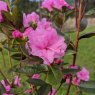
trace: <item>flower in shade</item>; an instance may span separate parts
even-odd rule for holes
[[[32,89],[27,89],[29,90],[25,90],[24,93],[27,94],[32,93]]]
[[[2,15],[2,11],[8,11],[8,7],[6,2],[2,1],[0,1],[0,21],[1,23],[4,19]]]
[[[68,4],[65,0],[44,0],[42,3],[42,8],[44,8],[51,12],[52,10],[53,12],[53,8],[55,8],[59,10],[63,9],[61,8],[63,7],[67,7],[69,9],[73,9],[73,7]]]
[[[80,80],[87,81],[89,80],[89,72],[86,68],[82,68],[82,70],[77,73],[77,76]]]
[[[10,92],[11,90],[11,86],[7,84],[6,84],[4,80],[2,80],[1,83],[4,87],[6,91],[6,92]]]
[[[12,37],[15,39],[18,38],[22,38],[23,37],[22,33],[18,30],[14,30],[12,33]]]
[[[31,77],[34,79],[37,79],[41,76],[39,74],[35,74]]]
[[[14,85],[20,87],[21,85],[21,81],[20,83],[21,78],[20,80],[19,76],[16,76],[14,80]]]
[[[23,25],[25,28],[30,26],[30,23],[33,23],[31,22],[36,23],[39,21],[39,15],[34,12],[30,13],[32,14],[27,14],[27,16],[24,12],[23,17]]]
[[[63,60],[61,59],[57,59],[59,58],[55,59],[54,63],[57,64],[59,64],[63,62]]]
[[[35,56],[37,56],[43,59],[44,63],[45,64],[49,65],[53,62],[55,58],[59,58],[65,55],[65,53],[67,46],[65,42],[63,41],[65,41],[64,38],[57,34],[57,32],[54,28],[48,27],[47,29],[43,29],[43,25],[42,28],[36,27],[38,28],[34,31],[33,29],[28,37],[29,41],[28,42],[31,49],[32,50],[28,52],[31,52],[29,53]]]
[[[56,91],[56,89],[52,88],[52,92],[51,90],[48,95],[55,95]]]
[[[9,94],[5,93],[2,95],[15,95],[13,94]]]

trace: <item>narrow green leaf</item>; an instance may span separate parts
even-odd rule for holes
[[[79,38],[79,40],[85,38],[89,38],[95,36],[95,32],[87,32],[89,33],[82,34]]]
[[[26,56],[20,53],[15,53],[10,56],[15,60],[20,60],[18,61],[26,59]]]
[[[79,70],[80,72],[80,68],[76,69],[68,68],[64,68],[62,72],[63,72],[64,75],[69,74],[76,74]]]
[[[74,50],[67,50],[66,53],[66,55],[71,55],[76,54],[76,51]]]
[[[80,90],[81,90],[88,93],[95,94],[95,81],[88,81],[86,82],[81,82],[81,84],[79,86]]]
[[[41,86],[37,92],[37,95],[48,95],[49,91],[50,92],[52,88],[52,86],[48,84],[44,84],[46,85]]]
[[[43,80],[39,79],[28,79],[27,82],[33,85],[38,86],[42,86],[46,84]]]

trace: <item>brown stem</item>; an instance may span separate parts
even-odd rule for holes
[[[5,68],[6,66],[6,64],[3,51],[1,51],[3,61]]]
[[[84,17],[87,5],[88,5],[88,0],[86,0],[86,3],[84,7],[83,12],[81,18],[82,19]]]
[[[76,54],[74,54],[73,61],[73,65],[75,65],[76,61],[77,54],[78,50],[78,44],[79,46],[78,42],[79,44],[79,38],[80,26],[82,13],[82,1],[84,0],[80,0],[79,13],[79,17],[77,19],[78,21],[77,26],[76,37],[76,41],[75,46]]]
[[[73,66],[75,66],[76,62],[77,55],[78,49],[78,47],[79,43],[78,45],[79,41],[79,37],[80,27],[82,12],[82,7],[83,3],[82,5],[83,1],[84,0],[79,0],[79,13],[77,18],[77,10],[76,12],[77,8],[77,4],[76,0],[75,1],[75,8],[76,22],[76,31],[77,29],[76,33],[76,37],[75,50],[76,52],[73,57]],[[68,87],[68,89],[66,95],[69,95],[71,86],[72,84],[72,76],[70,79],[70,83]]]
[[[70,79],[70,83],[68,87],[66,95],[69,95],[71,86],[72,85],[71,81],[72,83],[72,76]]]

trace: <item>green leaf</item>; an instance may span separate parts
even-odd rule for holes
[[[79,38],[79,40],[85,38],[89,38],[95,36],[95,32],[90,32],[82,34]]]
[[[76,74],[79,70],[80,72],[80,68],[76,69],[68,68],[64,68],[62,72],[63,72],[64,75],[69,74]]]
[[[42,86],[46,84],[43,80],[39,79],[31,79],[33,78],[29,79],[28,78],[27,82],[33,85],[38,86]]]
[[[12,22],[13,22],[13,17],[11,13],[10,12],[2,11],[2,13],[4,17],[5,21]]]
[[[80,90],[84,91],[85,92],[95,94],[95,81],[88,81],[86,82],[81,82],[81,84],[79,86]]]
[[[52,90],[52,86],[48,84],[44,84],[46,85],[41,86],[37,92],[37,95],[48,95],[48,93]]]
[[[76,51],[74,50],[67,50],[66,53],[66,55],[71,55],[76,54]]]
[[[26,59],[26,56],[21,53],[15,53],[10,56],[15,60],[19,60],[18,61]]]
[[[88,24],[87,18],[83,18],[81,21],[80,26],[80,32],[86,29],[86,28]]]
[[[18,28],[22,27],[22,25],[23,19],[22,21],[23,17],[23,16],[21,12],[18,8],[17,6],[14,6],[12,11],[13,15],[13,18],[14,22],[13,22],[17,27]]]
[[[46,81],[50,84],[52,85],[56,85],[60,83],[62,79],[63,76],[61,71],[59,67],[56,65],[51,67],[50,67],[47,77]]]
[[[86,13],[87,16],[94,15],[95,13],[95,8],[91,9]]]
[[[14,69],[15,72],[22,73],[27,75],[31,75],[35,74],[44,73],[48,71],[48,67],[47,69],[46,65],[40,64],[42,65],[38,64],[36,64],[32,66],[27,66],[19,68]]]

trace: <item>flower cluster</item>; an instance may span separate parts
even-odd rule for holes
[[[78,72],[77,71],[76,78],[75,76],[72,80],[72,84],[76,85],[77,87],[79,85],[81,81],[89,81],[89,72],[86,68],[82,68],[82,70]],[[67,76],[66,83],[69,84],[70,82],[70,76]],[[76,66],[70,66],[70,68],[74,69],[78,69],[78,67]],[[71,74],[71,76],[72,76],[72,75]]]
[[[44,8],[51,12],[52,10],[53,12],[53,8],[55,8],[59,10],[63,9],[61,8],[63,7],[67,7],[69,9],[73,9],[73,7],[68,4],[65,0],[44,0],[42,4],[42,8]]]
[[[13,85],[17,87],[21,87],[21,81],[20,83],[21,78],[20,80],[19,76],[15,76],[14,80],[12,84],[9,84],[9,82],[5,80],[2,80],[1,83],[5,89],[6,92],[2,95],[13,95],[15,94],[11,94],[11,88],[12,90],[11,86]]]

